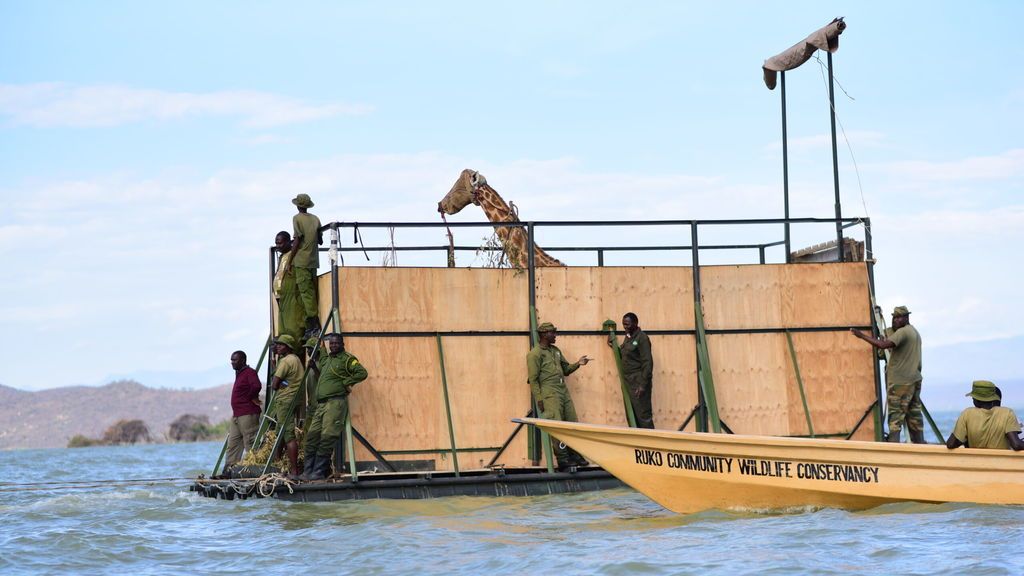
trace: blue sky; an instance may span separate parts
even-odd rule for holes
[[[111,376],[164,373],[178,386],[229,380],[226,357],[234,348],[259,349],[266,330],[266,251],[275,230],[289,228],[294,194],[310,193],[323,220],[435,221],[434,207],[463,167],[479,169],[527,220],[781,217],[779,95],[763,87],[760,64],[839,15],[849,22],[836,57],[838,115],[853,153],[840,142],[843,213],[873,218],[880,304],[908,304],[926,342],[926,379],[997,373],[1019,378],[1024,316],[1017,300],[1024,229],[1023,46],[1017,30],[1024,8],[1012,2],[889,2],[695,3],[522,2],[502,7],[477,3],[265,2],[90,3],[37,1],[0,3],[0,250],[7,272],[0,294],[3,384],[28,389],[103,382]],[[820,67],[815,59],[788,75],[793,216],[828,216],[833,209],[827,99]],[[956,374],[927,375],[927,354],[994,340],[1007,352]],[[796,231],[796,245],[829,239],[828,227]],[[548,245],[577,240],[549,232]],[[466,211],[455,220],[481,220],[483,215]],[[482,233],[459,237],[461,243],[479,243]]]

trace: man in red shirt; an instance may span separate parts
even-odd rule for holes
[[[232,417],[229,423],[229,432],[225,470],[242,459],[243,449],[251,449],[256,434],[258,430],[261,408],[259,401],[259,395],[262,388],[262,384],[255,370],[247,365],[247,358],[244,351],[236,351],[230,357],[231,365],[236,374],[231,397]]]

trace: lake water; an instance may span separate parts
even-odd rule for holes
[[[1018,551],[1024,531],[1024,507],[1001,506],[898,504],[857,513],[828,509],[778,514],[758,514],[715,511],[683,516],[671,513],[629,489],[580,494],[522,498],[453,498],[417,501],[372,501],[306,504],[269,500],[227,501],[202,498],[187,491],[187,482],[160,481],[147,485],[88,484],[77,490],[51,485],[11,486],[20,483],[190,477],[209,472],[221,446],[217,443],[0,452],[0,574],[133,574],[230,573],[303,574],[314,568],[329,574],[451,574],[881,574],[1024,574],[1024,559]],[[943,432],[949,432],[952,415],[942,415]]]

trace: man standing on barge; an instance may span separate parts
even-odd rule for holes
[[[919,333],[909,322],[910,312],[906,306],[897,306],[892,313],[892,331],[883,338],[875,338],[855,328],[850,328],[853,334],[879,350],[891,350],[890,358],[886,367],[887,403],[889,430],[888,442],[900,442],[901,429],[906,425],[912,443],[924,444],[922,406],[920,397],[922,377],[921,368],[921,338]]]
[[[290,234],[286,231],[279,231],[275,237],[275,246],[280,256],[278,266],[274,276],[273,285],[274,296],[278,305],[278,335],[288,334],[296,341],[303,337],[305,315],[303,305],[299,294],[294,270],[291,265],[293,243]]]
[[[248,452],[251,448],[258,430],[261,410],[259,395],[262,389],[262,384],[255,370],[247,365],[247,354],[239,349],[231,354],[230,363],[236,374],[231,396],[232,417],[229,421],[228,430],[228,439],[224,471],[241,460],[244,452]]]
[[[552,323],[546,322],[537,327],[538,343],[527,355],[528,381],[541,418],[571,422],[578,421],[572,398],[565,383],[565,377],[590,361],[584,354],[576,363],[569,364],[564,358],[561,352],[554,344],[557,337],[557,329]],[[573,450],[562,443],[553,442],[553,451],[557,459],[559,470],[564,470],[572,466],[585,466],[590,464]]]
[[[341,334],[333,333],[326,337],[330,353],[326,356],[321,356],[317,362],[310,362],[310,367],[317,371],[319,378],[316,387],[317,404],[315,412],[308,420],[304,442],[304,469],[301,480],[318,480],[326,478],[330,474],[331,460],[335,446],[341,437],[349,411],[348,397],[353,387],[367,378],[367,371],[355,356],[345,351]]]
[[[300,299],[305,313],[306,330],[304,338],[316,335],[319,329],[319,317],[316,286],[319,257],[318,246],[324,243],[320,229],[321,225],[319,218],[307,210],[315,205],[308,194],[298,194],[291,202],[297,207],[298,213],[293,218],[293,229],[294,239],[291,250],[291,261],[289,265],[293,269]]]
[[[287,457],[291,475],[299,476],[298,461],[298,445],[295,432],[295,421],[294,417],[297,405],[293,400],[302,387],[304,370],[299,357],[295,354],[296,344],[291,335],[282,335],[275,340],[274,351],[278,357],[276,367],[271,382],[271,387],[275,391],[271,413],[276,423],[277,433],[280,437],[279,446],[283,446]]]
[[[625,337],[620,347],[623,371],[629,393],[637,427],[653,429],[652,397],[653,371],[654,365],[650,339],[640,328],[637,314],[628,311],[622,318],[623,327],[626,332]]]

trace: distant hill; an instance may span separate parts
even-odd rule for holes
[[[72,436],[79,434],[89,437],[100,437],[109,426],[122,419],[139,419],[145,422],[155,438],[163,438],[173,420],[186,413],[208,416],[212,424],[230,417],[230,384],[197,390],[152,389],[130,380],[124,380],[98,387],[76,386],[29,392],[0,385],[0,449],[64,447]]]

